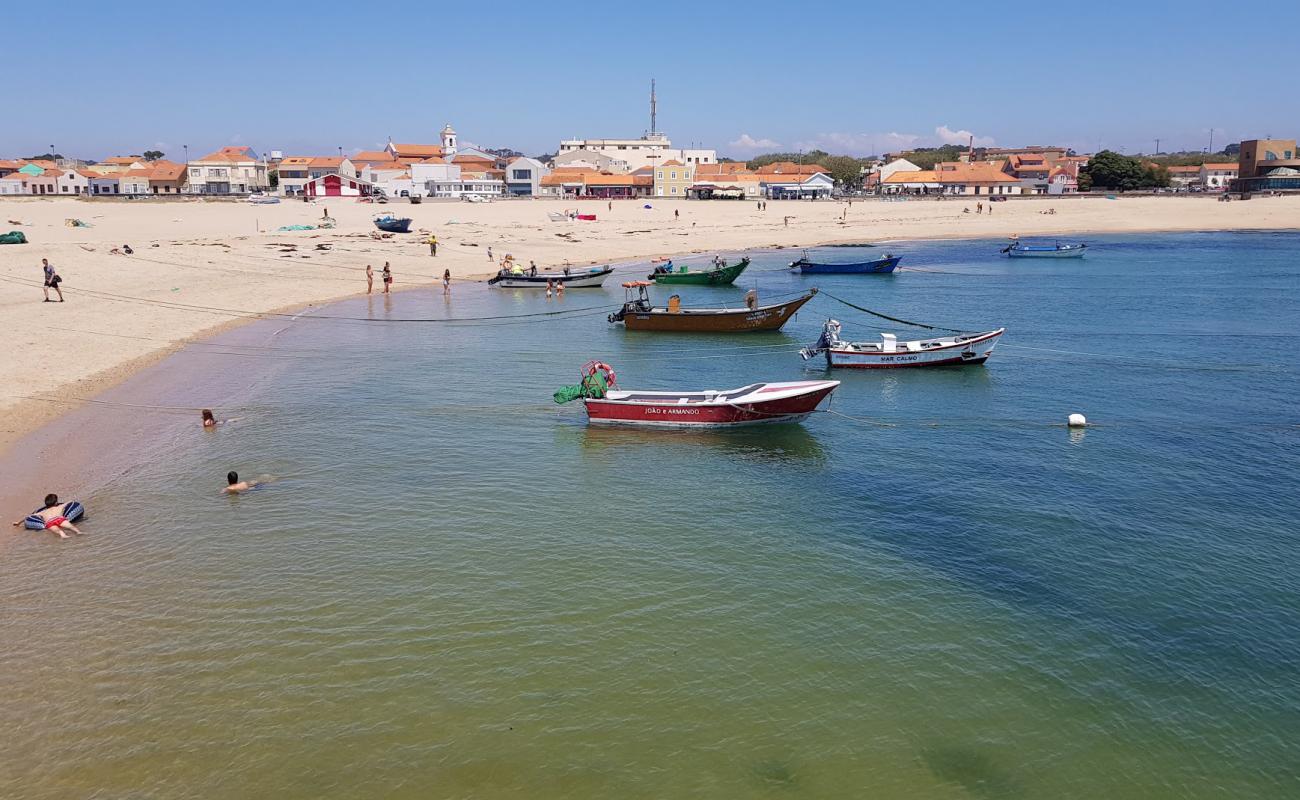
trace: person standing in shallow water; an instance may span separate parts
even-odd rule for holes
[[[387,295],[390,291],[390,287],[393,281],[393,278],[389,263],[386,261],[382,271],[382,279],[384,284],[384,288],[383,292]]]
[[[374,275],[372,265],[366,264],[365,271],[367,286],[367,294],[372,294]]]
[[[451,275],[449,269],[445,269],[442,279],[443,292],[444,296],[450,296]]]

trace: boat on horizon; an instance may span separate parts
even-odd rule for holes
[[[559,404],[582,398],[590,424],[627,425],[668,428],[719,428],[801,421],[816,410],[818,405],[840,385],[839,381],[762,382],[728,390],[678,391],[627,391],[619,389],[612,368],[600,362],[589,362],[581,372],[582,379],[578,385],[565,387],[555,393],[554,400]]]
[[[1086,243],[1064,244],[1057,242],[1051,245],[1030,245],[1016,240],[1005,246],[1001,252],[1012,258],[1080,258],[1085,255],[1087,247]]]
[[[621,284],[625,290],[625,302],[621,310],[608,316],[611,323],[623,323],[626,330],[672,332],[702,332],[715,333],[773,331],[780,329],[799,309],[817,294],[816,288],[789,301],[759,306],[756,290],[747,291],[744,308],[693,308],[681,306],[679,295],[673,295],[665,307],[655,307],[650,300],[648,288],[654,284],[649,281],[633,281]]]
[[[750,264],[750,259],[746,256],[733,264],[716,262],[710,270],[691,270],[684,264],[674,271],[673,262],[669,260],[656,267],[646,279],[662,285],[730,285]]]
[[[882,333],[879,342],[851,342],[840,339],[841,323],[833,319],[826,321],[819,342],[800,350],[801,357],[807,360],[824,353],[829,368],[895,368],[983,364],[991,355],[1005,328],[976,333],[961,333],[927,339],[900,342],[894,333]]]
[[[372,221],[379,230],[392,233],[408,233],[412,222],[411,218],[400,218],[390,213],[378,216]]]
[[[803,274],[888,274],[893,273],[901,260],[902,256],[894,256],[888,253],[884,258],[861,262],[813,262],[805,252],[803,257],[790,263],[790,269],[799,271]]]
[[[565,268],[561,271],[545,271],[525,270],[517,271],[503,270],[487,281],[488,285],[500,288],[532,288],[545,289],[549,284],[556,285],[561,284],[566,288],[599,288],[607,277],[615,271],[611,265],[580,270]]]

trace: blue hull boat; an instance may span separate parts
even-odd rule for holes
[[[901,256],[892,256],[865,262],[833,263],[824,263],[814,262],[805,257],[791,263],[790,267],[799,271],[803,274],[887,274],[893,272],[901,260]]]
[[[399,218],[389,215],[379,217],[374,220],[374,223],[379,230],[394,233],[408,233],[412,222],[411,218]]]

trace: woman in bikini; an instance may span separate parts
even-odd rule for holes
[[[389,293],[393,278],[389,263],[386,261],[382,271],[382,278],[384,285],[384,293]]]

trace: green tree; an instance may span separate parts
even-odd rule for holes
[[[143,158],[148,161],[156,161],[163,158],[165,154],[164,152],[157,150],[146,150],[143,154]]]
[[[837,185],[846,188],[857,188],[861,182],[863,161],[854,157],[842,156],[828,156],[818,162],[827,169]]]
[[[1090,158],[1089,164],[1084,171],[1090,178],[1090,186],[1123,191],[1152,187],[1156,185],[1157,177],[1153,169],[1145,166],[1136,158],[1128,157],[1113,151],[1103,150]],[[1167,184],[1168,176],[1166,171],[1164,178]]]

